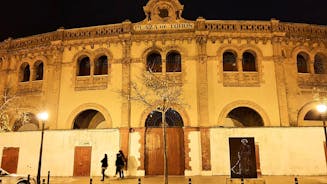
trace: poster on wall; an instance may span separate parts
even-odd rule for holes
[[[255,147],[255,142],[253,137],[236,137],[234,138],[229,138],[230,160],[231,179],[232,178],[257,178],[256,164]]]

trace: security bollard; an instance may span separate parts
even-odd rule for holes
[[[138,178],[138,184],[141,184],[141,178]]]
[[[298,184],[298,179],[299,178],[295,177],[294,182],[296,184]]]
[[[48,171],[47,182],[47,184],[50,184],[50,171]]]
[[[45,179],[42,179],[42,184],[46,184],[45,181]]]
[[[90,184],[92,184],[92,178],[90,178]]]
[[[241,184],[244,184],[244,180],[245,179],[241,178]]]
[[[188,180],[188,184],[192,184],[192,181],[190,177]]]

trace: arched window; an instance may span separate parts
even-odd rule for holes
[[[161,55],[159,53],[155,52],[151,53],[147,56],[147,71],[158,72],[162,72],[162,62]]]
[[[304,119],[304,120],[311,121],[321,121],[323,119],[321,115],[317,110],[318,109],[312,109],[306,113]]]
[[[252,53],[248,52],[244,52],[243,54],[242,61],[242,65],[243,71],[256,71],[256,58]]]
[[[90,75],[90,61],[89,57],[85,56],[83,57],[81,57],[78,61],[78,68],[77,73],[78,71],[77,75],[80,76],[86,76]]]
[[[35,73],[34,80],[43,80],[43,76],[44,66],[42,61],[37,61],[34,65],[34,71]]]
[[[103,122],[105,121],[105,119],[101,112],[92,109],[88,109],[80,113],[76,116],[74,120],[73,129],[91,129],[95,128]]]
[[[326,57],[324,55],[320,54],[316,54],[314,60],[314,68],[315,74],[327,74],[327,68],[326,63],[327,65]]]
[[[263,126],[264,124],[261,116],[254,110],[250,108],[246,107],[237,107],[230,112],[228,113],[227,118],[230,118],[233,122],[235,126],[246,127],[252,127]]]
[[[223,53],[223,71],[237,71],[237,65],[236,58],[236,54],[232,53],[234,52],[227,51]]]
[[[21,112],[23,113],[19,113],[17,117],[18,117],[15,121],[13,126],[12,129],[13,131],[17,131],[34,130],[38,130],[39,128],[39,121],[36,116],[36,115],[30,112]]]
[[[107,56],[103,55],[104,56],[100,56],[95,62],[94,75],[107,75],[108,73],[108,61]]]
[[[308,73],[308,62],[307,64],[308,59],[308,55],[304,53],[299,53],[297,56],[297,67],[298,73]]]
[[[26,82],[30,80],[30,67],[28,63],[23,63],[20,68],[20,82]]]
[[[181,72],[181,56],[178,52],[174,51],[173,52],[169,52],[167,55],[166,60],[166,72]]]
[[[173,109],[169,109],[165,114],[165,120],[169,127],[182,127],[184,126],[182,117],[181,117],[179,113]],[[147,127],[160,127],[162,124],[162,113],[157,111],[152,111],[148,116],[146,120],[145,125]]]

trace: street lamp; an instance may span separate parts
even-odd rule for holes
[[[317,107],[316,107],[321,116],[323,123],[325,138],[325,144],[327,144],[327,133],[326,129],[325,120],[327,108],[326,104],[322,103],[322,104],[317,105]]]
[[[41,165],[42,159],[43,143],[44,127],[45,123],[48,118],[48,113],[46,112],[42,112],[37,115],[37,117],[40,121],[41,119],[42,124],[41,141],[39,157],[38,167],[37,178],[37,184],[41,184],[40,176],[41,174]]]

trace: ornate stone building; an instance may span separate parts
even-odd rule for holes
[[[53,130],[89,129],[119,129],[119,147],[127,153],[131,152],[133,140],[139,144],[138,153],[138,171],[143,171],[147,174],[159,174],[163,171],[158,170],[148,161],[155,158],[151,151],[160,147],[160,132],[153,128],[160,123],[161,114],[155,113],[156,105],[150,106],[126,98],[117,92],[132,94],[132,82],[139,83],[139,75],[150,70],[157,76],[169,76],[181,84],[182,100],[185,105],[173,105],[166,114],[168,125],[174,127],[167,133],[175,139],[169,139],[171,147],[181,160],[172,160],[181,164],[170,174],[192,174],[192,160],[192,146],[195,140],[199,141],[200,170],[213,172],[220,169],[215,168],[212,153],[213,128],[238,127],[263,127],[256,131],[270,127],[287,127],[322,126],[319,116],[315,112],[315,106],[318,102],[315,95],[326,96],[327,72],[327,27],[318,25],[286,23],[273,19],[269,21],[243,21],[207,20],[201,17],[195,20],[187,20],[182,17],[183,7],[178,0],[150,0],[144,8],[146,19],[135,24],[127,20],[121,23],[83,28],[69,29],[61,28],[53,32],[16,39],[8,39],[0,43],[0,91],[10,87],[17,96],[22,98],[18,108],[30,116],[30,123],[23,124],[12,118],[10,124],[15,130],[39,130],[41,126],[34,116],[41,110],[46,110],[50,114],[46,129]]]

